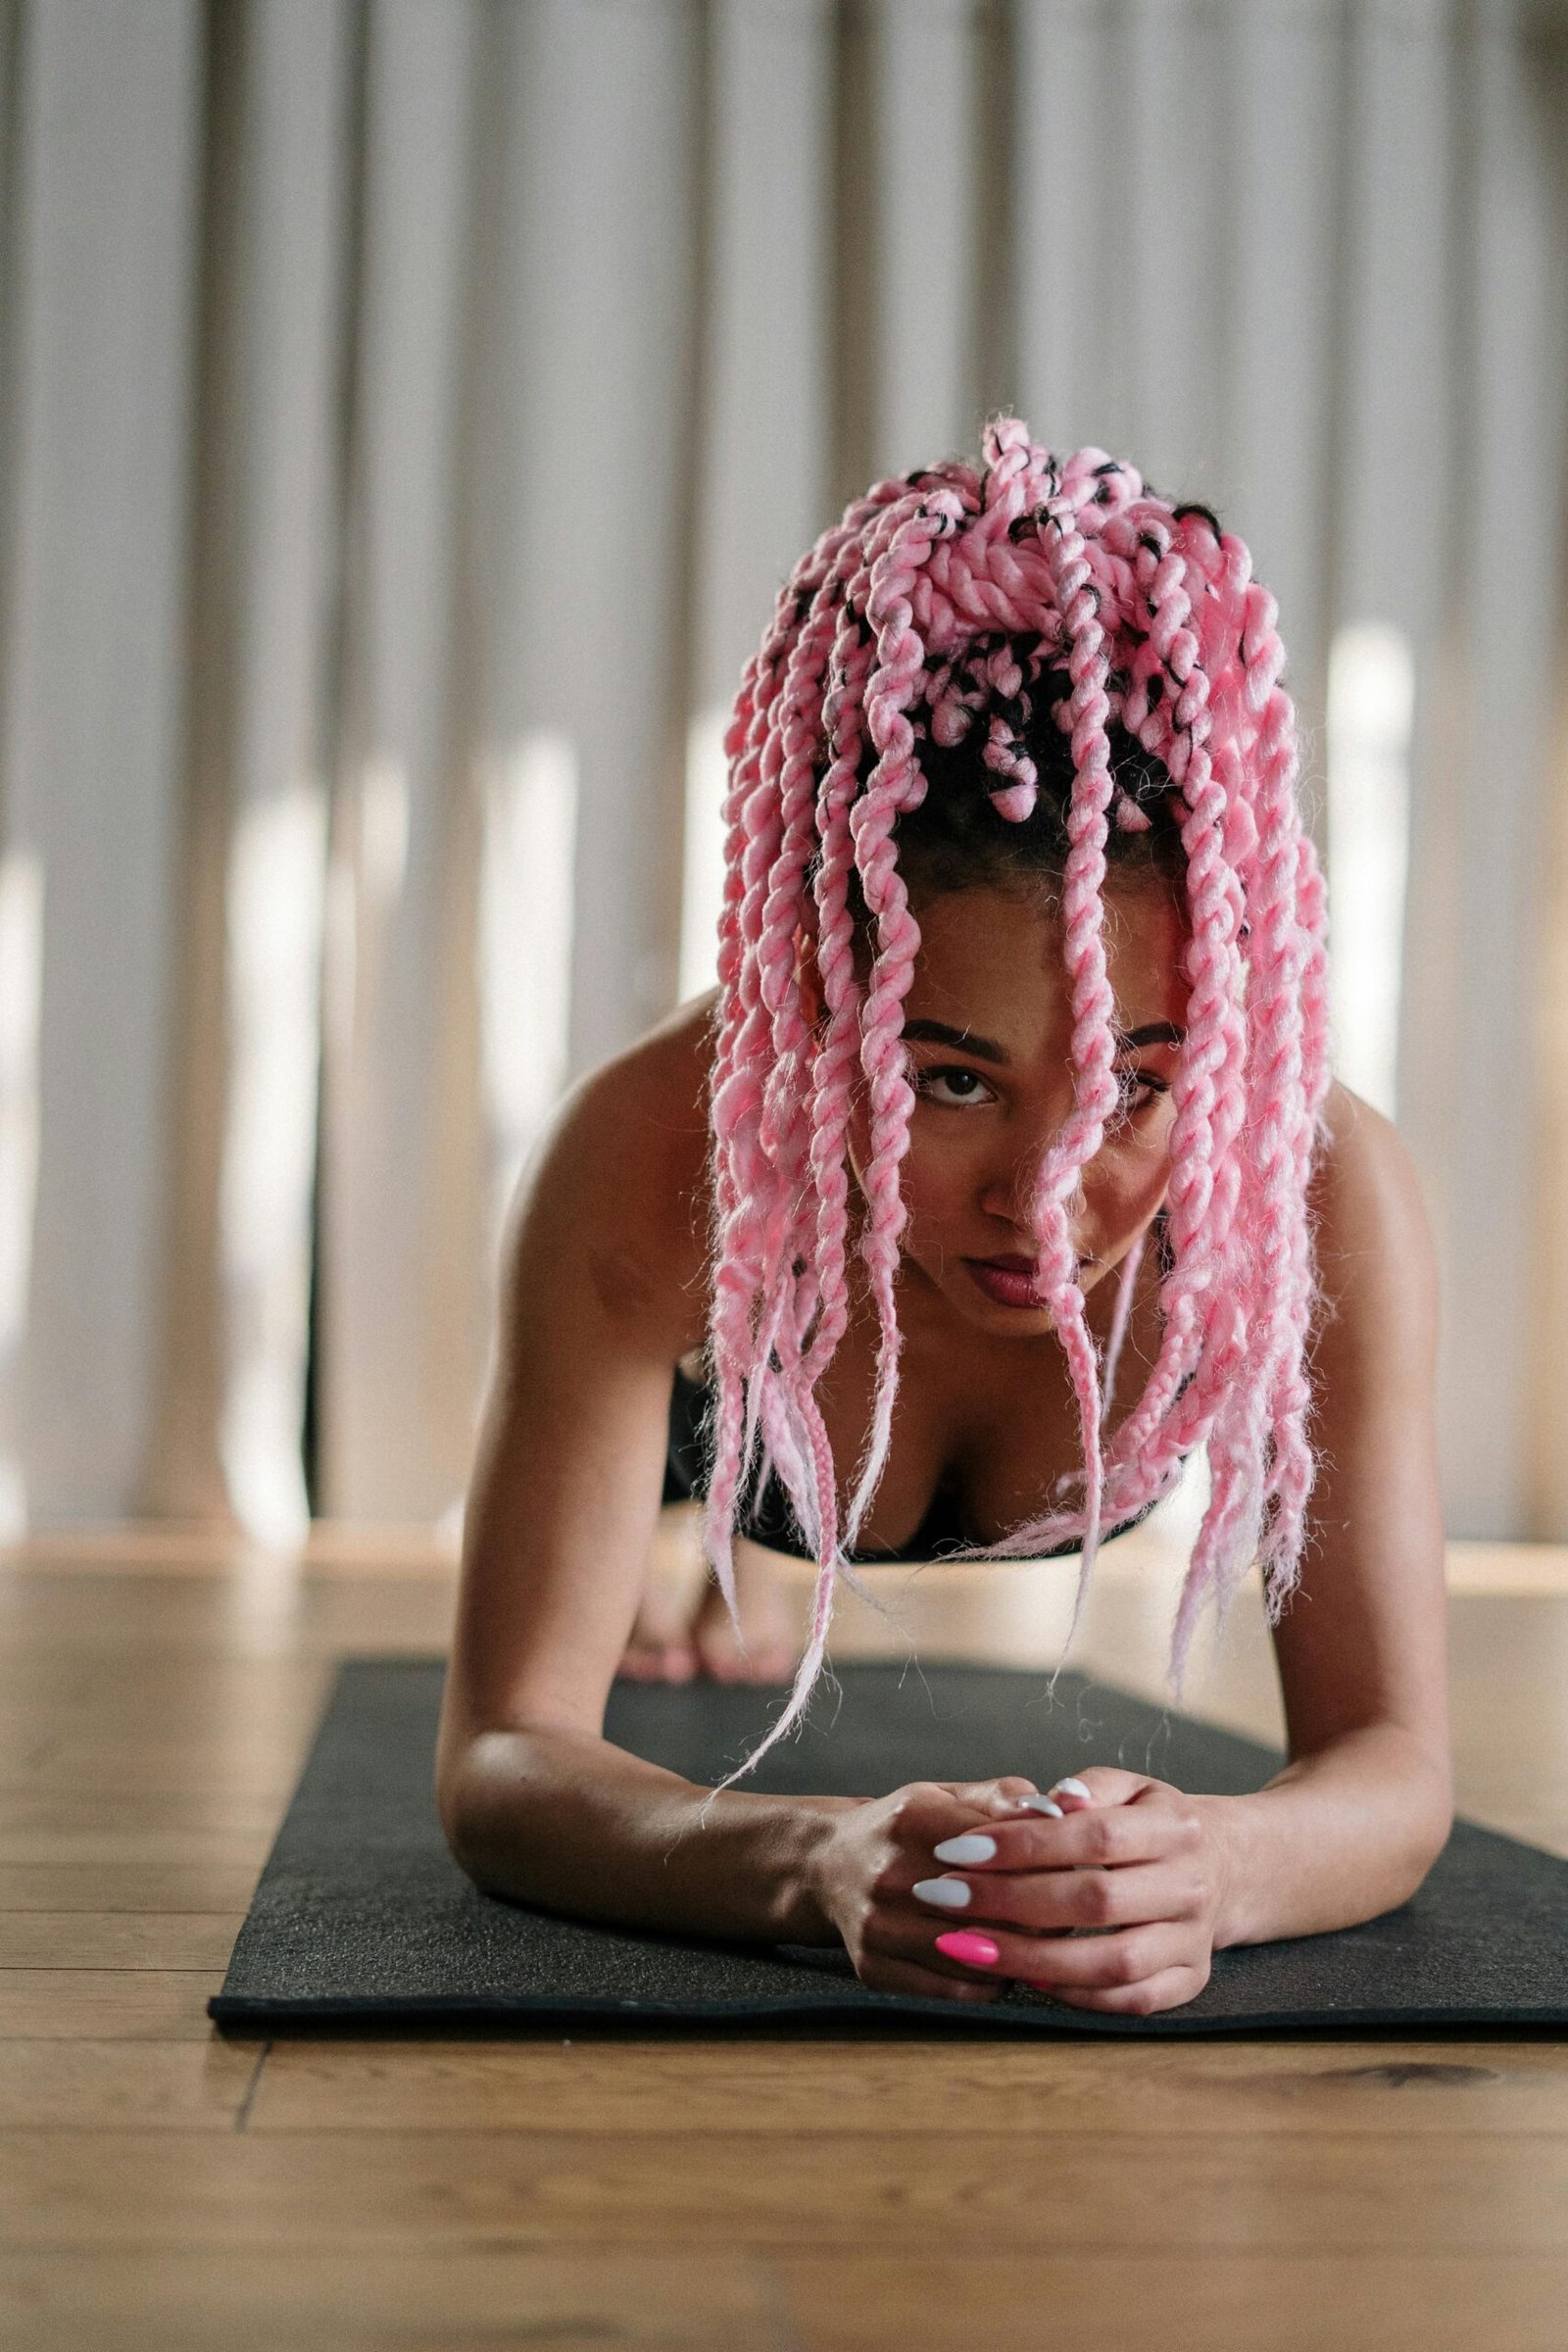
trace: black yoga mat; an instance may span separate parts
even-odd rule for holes
[[[859,1984],[843,1949],[718,1943],[586,1925],[480,1893],[451,1858],[432,1803],[432,1757],[444,1669],[440,1659],[346,1661],[210,2014],[222,2026],[275,2032],[417,2025],[526,2029],[548,2021],[613,2019],[710,2027],[721,2020],[928,2021],[933,2031],[1173,2034],[1568,2027],[1568,1861],[1463,1821],[1418,1894],[1395,1912],[1345,1932],[1221,1951],[1206,1988],[1188,2005],[1142,2020],[1079,2012],[1022,1985],[996,2004],[976,2006],[874,1992]],[[801,1736],[781,1741],[742,1786],[785,1793],[879,1794],[914,1779],[957,1780],[1019,1772],[1042,1786],[1094,1762],[1146,1771],[1196,1792],[1240,1793],[1260,1787],[1280,1765],[1278,1752],[1063,1671],[1051,1699],[1043,1674],[968,1664],[845,1664],[817,1692]],[[738,1763],[777,1713],[785,1691],[704,1682],[675,1687],[615,1684],[605,1736],[706,1786]]]

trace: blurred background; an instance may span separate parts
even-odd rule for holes
[[[1420,1165],[1444,1259],[1444,1467],[1453,1535],[1568,1537],[1568,7],[1472,0],[0,0],[0,1534],[142,1515],[213,1522],[286,1545],[314,1515],[457,1529],[489,1348],[500,1217],[559,1089],[707,983],[712,967],[723,729],[744,662],[798,554],[872,479],[977,447],[987,412],[1012,410],[1054,448],[1097,442],[1240,530],[1276,594],[1305,738],[1305,794],[1330,872],[1339,1069],[1397,1120]]]

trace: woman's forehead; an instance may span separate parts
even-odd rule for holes
[[[935,897],[916,908],[921,937],[906,1015],[952,1019],[956,1009],[979,1028],[981,1006],[994,1018],[1006,1008],[1020,1023],[1071,1014],[1071,983],[1064,959],[1064,927],[1057,895],[975,888]],[[1182,1022],[1188,990],[1183,962],[1189,935],[1180,904],[1169,888],[1158,882],[1106,887],[1103,934],[1107,972],[1119,1019],[1125,1027],[1160,1019]]]

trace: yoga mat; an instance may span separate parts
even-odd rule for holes
[[[210,2013],[220,2026],[272,2033],[416,2025],[528,2029],[544,2021],[643,2020],[710,2029],[720,2020],[928,2021],[934,2031],[1163,2035],[1568,2027],[1568,1860],[1462,1821],[1421,1890],[1399,1909],[1348,1931],[1217,1952],[1209,1984],[1188,2005],[1142,2019],[1079,2012],[1022,1985],[998,2004],[974,2006],[872,1991],[859,1984],[843,1949],[713,1942],[586,1924],[480,1893],[449,1854],[433,1803],[432,1761],[445,1662],[356,1658],[342,1664],[324,1718]],[[878,1794],[915,1779],[958,1780],[1020,1772],[1042,1786],[1094,1762],[1148,1772],[1196,1792],[1240,1793],[1260,1787],[1281,1764],[1278,1752],[1063,1671],[1050,1699],[1044,1674],[970,1664],[852,1663],[817,1690],[801,1736],[780,1742],[743,1786],[784,1793]],[[613,1685],[606,1738],[707,1786],[742,1759],[779,1710],[785,1691],[703,1682],[682,1686]]]

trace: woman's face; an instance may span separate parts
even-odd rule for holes
[[[906,1004],[904,1034],[916,1097],[900,1188],[909,1216],[903,1240],[906,1282],[915,1272],[965,1321],[994,1334],[1037,1337],[1050,1329],[1050,1314],[1031,1298],[1030,1270],[1038,1263],[1029,1204],[1042,1160],[1073,1108],[1070,984],[1063,965],[1060,915],[1034,896],[978,888],[912,903],[923,940]],[[1080,1284],[1086,1295],[1105,1279],[1161,1206],[1167,1186],[1173,1108],[1169,1093],[1187,1016],[1186,927],[1176,896],[1162,880],[1118,878],[1106,879],[1104,941],[1118,1045],[1114,1067],[1122,1102],[1068,1211]],[[860,1188],[870,1150],[867,1105],[861,1101],[852,1124],[851,1158]]]

